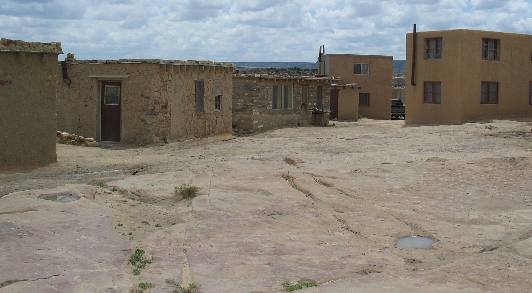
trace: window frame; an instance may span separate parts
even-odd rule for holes
[[[219,94],[221,95],[215,95],[214,100],[214,111],[217,112],[221,112],[222,110],[222,105],[223,95]]]
[[[482,59],[488,61],[500,61],[501,51],[501,41],[500,39],[490,38],[482,38]],[[493,56],[489,53],[493,51],[496,53],[495,54],[492,58],[491,56]],[[490,44],[493,43],[495,47],[490,49]]]
[[[369,107],[371,104],[371,94],[366,92],[359,92],[359,101],[358,105],[362,107]],[[367,95],[367,103],[362,104],[362,98],[361,100],[362,95]]]
[[[276,84],[272,86],[272,110],[293,110],[294,90],[293,85],[289,84]],[[276,106],[275,99],[276,92],[279,93],[280,91],[280,96],[277,95],[278,101]]]
[[[205,83],[203,79],[199,79],[201,80],[194,80],[195,94],[195,112],[198,113],[204,113],[205,111]]]
[[[104,95],[103,100],[104,98],[103,104],[107,106],[120,106],[121,102],[121,86],[119,85],[115,85],[105,84],[104,87]],[[114,97],[118,100],[115,104],[115,102],[109,103],[107,101],[108,96],[107,93],[108,93],[107,89],[112,89],[110,88],[116,89],[117,87],[117,97]]]
[[[499,82],[497,81],[481,81],[481,85],[480,102],[481,105],[495,105],[499,104],[500,89]],[[491,96],[492,90],[492,85],[496,85],[495,100],[496,101],[492,101],[492,94]],[[487,91],[485,90],[485,86],[487,87]],[[487,95],[486,99],[485,97],[485,92]]]
[[[323,110],[324,106],[324,91],[323,86],[319,85],[317,86],[316,87],[316,108],[320,110]]]
[[[354,63],[353,68],[353,73],[356,75],[369,75],[370,73],[370,64],[368,63]],[[357,73],[357,69],[356,71],[358,65],[360,65],[360,73]],[[364,64],[366,68],[366,72],[364,74],[363,69],[362,71]]]
[[[529,105],[531,105],[532,107],[532,81],[529,81]]]
[[[425,59],[442,59],[443,51],[443,38],[441,37],[434,37],[432,38],[425,38]],[[432,42],[436,43],[435,48],[431,48],[430,44]]]
[[[423,86],[423,104],[436,104],[438,105],[442,103],[442,82],[440,81],[424,81]],[[427,95],[429,86],[430,84],[430,99],[427,98]],[[435,95],[435,85],[437,85],[436,89],[440,90],[436,92],[440,94],[439,95]]]

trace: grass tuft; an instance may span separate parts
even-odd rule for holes
[[[142,293],[147,289],[153,288],[155,286],[150,282],[142,282],[138,284],[138,289],[135,291],[138,293]]]
[[[173,291],[173,293],[200,293],[199,286],[194,283],[192,283],[185,287],[178,285],[176,290]]]
[[[134,253],[130,256],[129,261],[129,262],[133,267],[133,274],[135,275],[139,275],[143,268],[144,269],[147,265],[147,264],[151,263],[151,259],[147,258],[145,255],[145,251],[139,248],[137,248]]]
[[[313,280],[302,280],[292,283],[287,281],[282,284],[283,288],[288,292],[292,292],[294,291],[312,287],[314,287],[318,286],[317,282],[316,282]]]
[[[107,186],[107,184],[103,181],[97,181],[96,184],[97,187],[102,188],[106,188]]]
[[[187,184],[183,184],[175,188],[176,195],[178,194],[182,196],[183,199],[192,199],[197,196],[200,189],[199,187]]]

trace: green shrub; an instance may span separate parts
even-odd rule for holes
[[[176,187],[175,188],[176,195],[178,194],[182,196],[183,199],[192,199],[197,196],[197,192],[198,193],[200,189],[199,187],[187,184],[183,184],[183,185]]]
[[[199,286],[198,286],[194,283],[192,283],[185,287],[178,285],[176,290],[173,291],[173,293],[200,293]]]
[[[142,269],[144,269],[147,265],[147,264],[151,263],[151,259],[148,259],[145,255],[145,251],[139,248],[137,248],[134,253],[130,256],[129,261],[129,262],[133,267],[133,274],[135,275],[139,275]]]
[[[150,282],[142,282],[138,284],[138,288],[136,292],[139,293],[145,292],[144,291],[144,290],[149,289],[154,287],[154,285]]]
[[[288,292],[292,292],[294,291],[303,289],[311,287],[316,287],[317,285],[317,283],[315,281],[311,280],[301,280],[294,283],[289,282],[287,281],[282,284],[283,288]]]

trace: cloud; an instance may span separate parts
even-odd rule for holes
[[[405,58],[405,34],[412,30],[412,23],[418,23],[418,30],[431,30],[465,28],[515,32],[530,34],[532,30],[532,3],[528,0],[501,1],[497,0],[330,0],[136,0],[1,0],[0,5],[0,25],[4,37],[37,41],[61,41],[65,52],[73,52],[81,58],[149,58],[190,59],[212,59],[226,61],[315,61],[318,46],[325,43],[327,52],[394,55],[398,59]]]

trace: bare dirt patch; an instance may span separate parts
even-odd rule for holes
[[[314,280],[318,287],[305,288],[303,292],[528,292],[532,285],[532,241],[530,227],[532,220],[532,141],[529,136],[530,124],[526,122],[494,121],[489,124],[471,123],[461,125],[404,127],[400,121],[376,121],[363,119],[356,123],[337,123],[337,127],[319,128],[291,128],[227,140],[216,138],[179,142],[141,148],[129,147],[93,148],[58,145],[58,163],[29,173],[0,173],[0,286],[8,292],[56,291],[73,292],[126,292],[143,284],[152,284],[157,292],[172,292],[178,285],[197,284],[202,292],[282,292],[285,281]],[[424,235],[436,240],[430,250],[403,250],[395,247],[396,240],[407,235]],[[127,260],[139,246],[146,251],[152,261],[135,276]],[[180,200],[174,189],[185,184],[198,187],[199,192],[188,200]],[[40,194],[79,194],[78,200],[67,202],[39,199]]]

